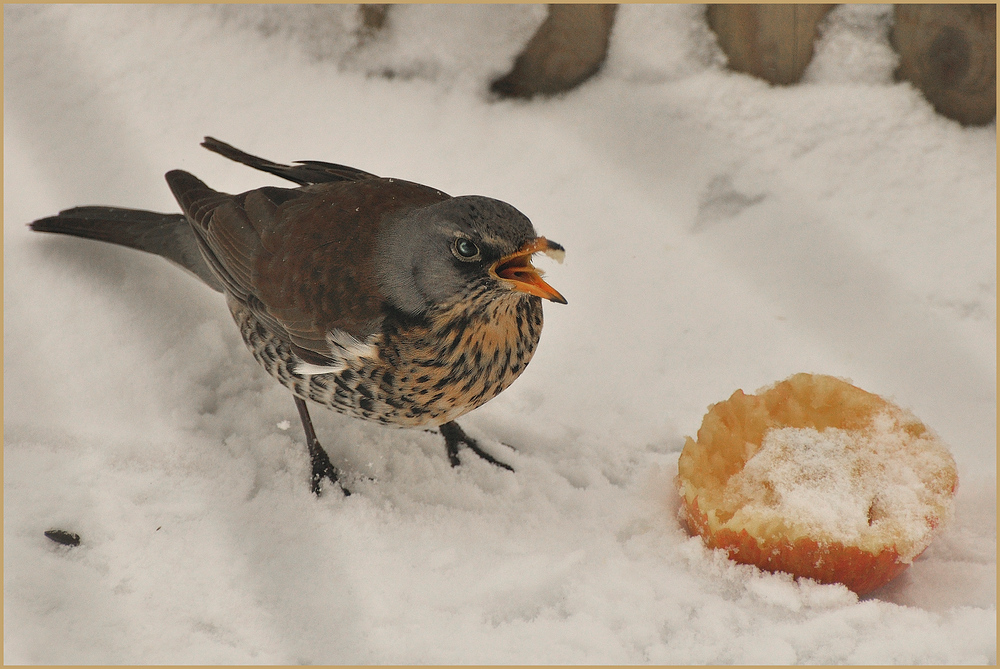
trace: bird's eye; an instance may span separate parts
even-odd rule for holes
[[[480,249],[474,242],[464,237],[457,237],[453,245],[453,250],[455,255],[462,260],[469,261],[478,259],[480,255]]]

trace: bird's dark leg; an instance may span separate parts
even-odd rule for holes
[[[312,468],[311,481],[311,490],[318,497],[321,493],[320,484],[323,478],[327,478],[333,483],[337,484],[339,475],[338,471],[335,466],[331,463],[327,454],[318,441],[305,401],[297,396],[293,396],[303,426],[310,455]],[[345,496],[350,495],[350,491],[340,484],[342,490]]]
[[[444,439],[451,467],[457,467],[460,463],[458,456],[459,445],[463,444],[481,458],[494,465],[513,472],[514,470],[511,466],[498,460],[480,448],[476,441],[467,435],[457,423],[451,421],[441,425],[439,429]]]

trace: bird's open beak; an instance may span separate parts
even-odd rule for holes
[[[504,257],[495,263],[491,269],[491,273],[509,283],[513,289],[563,304],[568,303],[564,297],[542,279],[542,273],[531,264],[531,256],[536,253],[544,253],[561,263],[565,255],[564,247],[541,236],[526,243],[514,253]]]

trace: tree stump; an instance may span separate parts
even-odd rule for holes
[[[511,71],[491,84],[491,90],[502,97],[529,98],[537,94],[550,95],[572,89],[595,74],[600,68],[606,57],[611,29],[617,5],[550,4],[548,16],[517,58]]]
[[[990,123],[996,117],[996,5],[895,5],[895,24],[890,35],[892,45],[900,55],[900,63],[896,73],[897,79],[910,81],[921,90],[937,112],[966,125],[981,125]]]
[[[708,24],[718,37],[719,44],[727,56],[729,69],[754,75],[775,84],[786,85],[799,82],[813,55],[818,23],[834,5],[830,4],[729,4],[725,5],[709,5],[707,11]]]

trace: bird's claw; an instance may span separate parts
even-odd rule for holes
[[[321,448],[314,449],[310,448],[311,463],[312,467],[311,480],[311,490],[318,498],[321,494],[321,483],[324,478],[328,479],[332,484],[338,484],[345,496],[349,496],[351,493],[339,480],[339,472],[335,466],[331,463],[325,451]]]
[[[497,459],[482,449],[475,440],[468,436],[457,423],[451,421],[440,426],[441,433],[444,438],[449,461],[452,467],[458,467],[461,463],[458,457],[459,447],[463,444],[482,459],[495,466],[514,472],[513,467]]]

